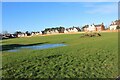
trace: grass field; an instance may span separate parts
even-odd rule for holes
[[[102,36],[98,37],[90,37],[80,38],[81,34],[67,34],[48,36],[31,37],[25,38],[17,38],[13,39],[3,40],[2,45],[3,45],[2,60],[2,67],[3,65],[2,72],[2,77],[7,78],[116,78],[118,75],[118,33],[114,32],[112,33],[101,33]],[[8,52],[5,50],[14,48],[15,46],[18,47],[21,45],[30,45],[43,44],[47,44],[50,43],[63,43],[67,45],[67,46],[53,48],[41,50],[37,50],[23,49],[21,51],[17,52]]]

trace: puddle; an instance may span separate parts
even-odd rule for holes
[[[10,50],[6,50],[9,52],[17,52],[19,50],[17,49],[14,49]]]
[[[67,46],[64,44],[42,44],[44,45],[40,45],[30,46],[23,46],[15,49],[7,50],[9,52],[16,52],[20,50],[21,49],[45,49],[58,47],[63,46]]]

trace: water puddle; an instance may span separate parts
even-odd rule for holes
[[[23,46],[15,49],[7,50],[9,52],[16,52],[20,50],[21,49],[45,49],[58,47],[63,46],[67,46],[64,44],[42,44],[44,45],[40,45],[28,46]]]

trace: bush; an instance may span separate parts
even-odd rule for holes
[[[81,36],[82,37],[98,37],[102,35],[99,33],[94,33],[90,32],[92,33],[86,33]]]

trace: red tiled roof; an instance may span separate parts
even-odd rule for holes
[[[97,24],[99,25],[95,25],[95,27],[99,27],[103,25],[104,26],[103,24]]]

